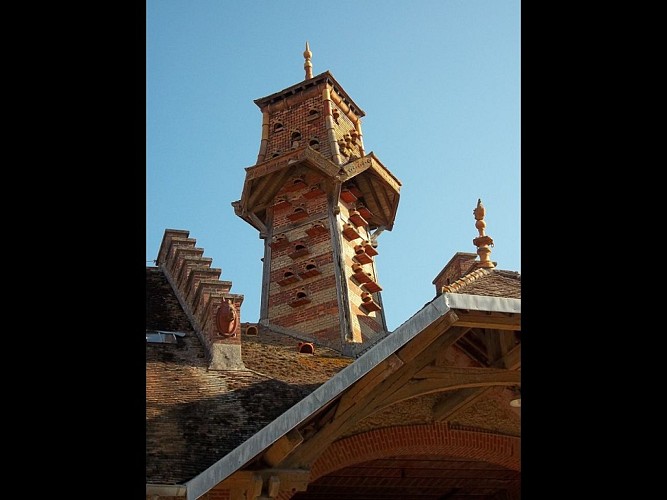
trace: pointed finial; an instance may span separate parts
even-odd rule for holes
[[[473,212],[476,221],[475,226],[478,230],[479,236],[473,240],[473,244],[477,247],[477,253],[480,258],[480,262],[477,267],[488,268],[493,268],[495,267],[494,263],[490,260],[489,256],[491,252],[490,246],[493,246],[493,239],[485,234],[485,230],[486,224],[484,220],[485,213],[485,209],[480,199],[478,199],[477,205]]]
[[[312,52],[310,51],[308,41],[306,41],[306,49],[303,54],[304,58],[305,58],[304,67],[306,74],[306,79],[309,79],[313,77],[312,68],[312,61],[311,63]]]

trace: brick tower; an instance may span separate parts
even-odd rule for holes
[[[232,203],[236,214],[257,229],[264,242],[263,272],[260,323],[272,329],[326,345],[353,356],[388,333],[376,270],[377,238],[382,231],[392,229],[398,205],[401,182],[371,153],[365,154],[360,120],[365,114],[351,99],[329,71],[313,76],[310,50],[307,42],[304,54],[305,80],[281,91],[255,101],[263,115],[261,141],[256,165],[247,168],[241,199]]]

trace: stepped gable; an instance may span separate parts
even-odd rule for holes
[[[165,272],[167,258],[160,267],[146,267],[146,330],[178,333],[176,343],[146,343],[146,478],[148,483],[171,484],[182,484],[207,468],[267,425],[314,389],[310,384],[322,378],[311,370],[307,384],[272,378],[275,373],[269,369],[266,375],[249,370],[213,370],[209,368],[209,350],[191,322],[192,314],[187,312]],[[229,291],[231,284],[222,282],[221,289]],[[294,357],[307,355],[298,354],[294,345]],[[209,301],[204,309],[210,308]]]
[[[221,370],[235,370],[244,369],[240,351],[241,337],[241,329],[240,324],[243,295],[230,293],[232,282],[219,280],[221,269],[211,268],[212,260],[204,256],[204,250],[196,247],[196,240],[189,237],[189,231],[172,229],[167,229],[164,234],[156,262],[171,286],[181,306],[206,350],[210,369]]]

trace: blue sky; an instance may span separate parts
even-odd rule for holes
[[[246,168],[255,164],[259,150],[262,116],[254,101],[304,80],[304,42],[310,42],[314,75],[329,70],[366,115],[362,120],[365,151],[372,151],[403,184],[394,228],[378,237],[377,273],[389,329],[394,330],[435,296],[434,278],[456,252],[476,252],[471,240],[477,236],[472,212],[479,197],[486,208],[487,233],[495,240],[491,256],[500,269],[521,271],[520,237],[521,115],[520,0],[362,0],[329,2],[321,0],[146,0],[146,262],[153,266],[165,228],[186,229],[222,273],[221,279],[233,282],[232,292],[245,295],[240,320],[252,322],[259,320],[263,247],[257,231],[234,214],[231,202],[240,199]]]

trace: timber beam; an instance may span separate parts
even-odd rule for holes
[[[493,328],[501,330],[508,330],[521,331],[521,319],[520,314],[512,313],[476,311],[470,310],[456,309],[456,314],[460,317],[457,322],[457,326],[467,326],[473,328]]]
[[[310,471],[301,469],[278,469],[271,468],[258,470],[239,470],[217,485],[213,490],[229,490],[231,500],[264,500],[275,499],[282,492],[306,491],[310,478]]]
[[[458,318],[454,315],[445,317],[425,330],[420,336],[418,345],[409,343],[388,359],[386,365],[378,368],[373,381],[353,395],[341,399],[334,419],[322,427],[312,438],[305,441],[280,464],[289,468],[307,468],[314,462],[324,449],[363,419],[386,406],[385,401],[412,379],[415,374],[432,362],[437,353],[452,346],[469,329],[450,326]]]
[[[280,463],[302,443],[304,439],[300,432],[296,429],[293,429],[273,444],[268,449],[264,454],[262,458],[269,466],[274,467]]]
[[[519,371],[491,368],[469,368],[426,366],[409,381],[382,401],[382,408],[404,400],[432,393],[451,391],[457,389],[463,389],[479,387],[520,385],[522,375]]]
[[[468,406],[475,401],[485,393],[489,391],[490,387],[481,388],[477,387],[475,388],[468,388],[449,392],[444,394],[442,398],[435,404],[432,411],[434,421],[444,421]]]

